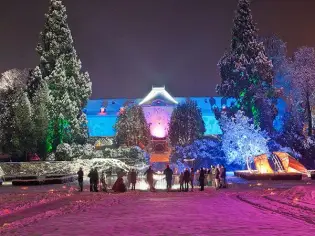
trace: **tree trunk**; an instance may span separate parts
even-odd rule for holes
[[[307,113],[308,129],[308,136],[312,136],[312,119],[311,108],[309,95],[307,93],[306,104]]]

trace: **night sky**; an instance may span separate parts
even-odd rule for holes
[[[65,0],[68,16],[68,20],[75,42],[75,46],[85,69],[89,71],[93,85],[93,98],[117,98],[121,97],[134,98],[144,97],[149,91],[152,85],[165,85],[168,91],[174,96],[215,96],[215,86],[220,80],[216,64],[229,45],[231,28],[235,10],[237,5],[237,0],[86,0]],[[44,24],[44,15],[48,9],[48,0],[2,0],[0,4],[1,8],[0,21],[0,72],[13,68],[33,68],[38,64],[39,58],[35,51],[39,34]],[[276,34],[288,43],[289,54],[293,52],[299,45],[315,46],[315,0],[255,0],[252,6],[253,17],[258,26],[260,35]]]

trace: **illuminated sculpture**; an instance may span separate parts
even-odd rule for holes
[[[287,153],[283,152],[273,152],[271,155],[271,160],[275,166],[275,170],[272,169],[270,165],[268,159],[268,155],[264,154],[254,157],[254,163],[257,171],[261,174],[274,174],[275,172],[292,173],[297,173],[308,174],[308,172],[306,168],[299,162],[297,160]],[[252,171],[250,167],[248,171]]]

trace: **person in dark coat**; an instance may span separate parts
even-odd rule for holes
[[[96,167],[93,172],[93,190],[94,192],[98,192],[99,175]]]
[[[164,169],[164,174],[166,178],[167,186],[167,187],[168,192],[171,188],[173,175],[173,171],[172,170],[169,166],[168,164],[165,170]]]
[[[190,175],[191,190],[192,192],[194,188],[194,179],[195,177],[194,168],[191,168]]]
[[[226,188],[226,170],[224,166],[222,165],[221,164],[220,171],[220,186],[224,188]]]
[[[135,190],[135,187],[137,179],[137,173],[133,168],[132,171],[130,173],[131,190]]]
[[[95,174],[94,176],[94,169],[91,169],[88,175],[88,176],[90,179],[90,192],[93,192],[94,190],[93,186],[94,178]]]
[[[180,191],[184,191],[184,174],[185,173],[181,172],[179,177]]]
[[[218,164],[217,167],[215,169],[215,188],[218,189],[220,188],[220,168],[219,170],[220,166]]]
[[[150,165],[149,169],[143,174],[147,176],[147,181],[149,185],[150,189],[150,191],[155,191],[155,189],[153,185],[154,181],[153,176],[155,172],[153,171],[151,166]]]
[[[184,172],[184,181],[185,185],[184,188],[185,186],[185,191],[188,191],[189,189],[190,174],[190,173],[187,167]]]
[[[79,170],[77,173],[78,176],[79,190],[81,193],[83,190],[83,178],[84,174],[81,166]]]
[[[126,192],[127,190],[126,185],[125,185],[122,177],[118,177],[118,178],[112,188],[113,191],[116,192]]]
[[[204,186],[205,182],[204,184],[205,178],[205,172],[203,168],[201,168],[199,176],[200,187],[200,191],[204,191]]]

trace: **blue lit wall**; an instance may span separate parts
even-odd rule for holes
[[[87,107],[83,110],[87,114],[89,133],[90,137],[114,136],[115,132],[113,128],[120,108],[126,105],[126,103],[131,103],[138,104],[142,99],[98,99],[94,100],[89,100]],[[205,135],[214,135],[221,134],[222,132],[211,108],[211,104],[215,104],[218,108],[222,108],[223,104],[228,107],[236,100],[232,99],[224,99],[221,97],[192,97],[189,99],[196,101],[203,114],[203,119],[205,123],[206,130]],[[281,130],[283,123],[283,114],[285,113],[286,105],[283,100],[279,100],[277,105],[278,111],[278,115],[274,123],[274,125],[277,130]],[[187,98],[183,97],[177,97],[174,99],[180,103],[185,102]],[[105,106],[106,114],[100,114],[100,108]]]
[[[115,135],[115,131],[114,131],[113,127],[115,124],[117,116],[109,116],[93,115],[89,115],[87,116],[88,122],[89,135],[92,137],[110,137]]]

